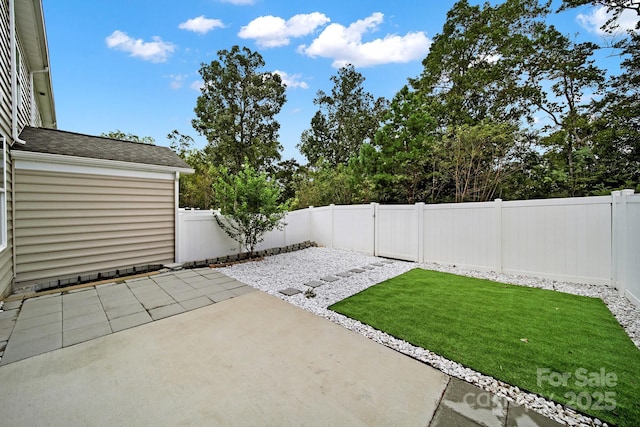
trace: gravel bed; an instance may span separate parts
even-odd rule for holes
[[[331,311],[327,307],[382,281],[396,276],[417,267],[524,286],[555,290],[578,295],[602,298],[636,345],[640,348],[640,310],[625,299],[614,289],[605,286],[570,283],[520,276],[470,270],[453,266],[428,263],[422,264],[395,260],[390,264],[383,264],[337,281],[314,288],[315,298],[306,297],[304,291],[311,290],[304,284],[324,277],[377,263],[385,259],[354,252],[314,247],[305,250],[267,257],[262,261],[239,264],[219,269],[224,274],[330,320],[380,343],[428,364],[451,376],[464,380],[535,411],[564,424],[574,426],[607,425],[599,420],[590,418],[558,404],[467,368],[427,350],[410,344],[362,323]],[[282,295],[279,291],[290,287],[304,292],[291,296]]]

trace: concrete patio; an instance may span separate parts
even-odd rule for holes
[[[88,287],[6,304],[0,324],[0,332],[12,327],[0,370],[0,423],[13,426],[50,425],[281,425],[558,426],[556,422],[441,372],[331,322],[206,268],[189,270]]]
[[[255,290],[210,268],[186,270],[127,280],[123,283],[108,283],[67,291],[63,291],[24,300],[19,300],[6,303],[4,312],[0,313],[0,352],[2,352],[2,342],[6,344],[0,366],[68,346],[215,303]]]

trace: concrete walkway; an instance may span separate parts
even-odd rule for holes
[[[102,285],[68,293],[27,300],[20,309],[5,355],[7,361],[0,369],[0,424],[13,426],[140,425],[314,425],[501,426],[558,426],[555,422],[445,374],[331,322],[221,275],[213,269],[172,273],[118,284]],[[43,342],[55,341],[47,337],[60,335],[55,348],[44,351],[37,338],[22,341],[21,332],[32,329],[49,331],[51,323],[56,331],[43,335]],[[72,333],[85,328],[96,332]],[[36,347],[41,354],[28,356]],[[40,326],[26,327],[24,321]],[[19,345],[13,345],[17,333]],[[98,302],[104,317],[99,316]]]

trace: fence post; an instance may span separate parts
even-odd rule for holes
[[[625,189],[626,190],[612,192],[612,280],[614,287],[618,290],[620,295],[624,296],[628,284],[627,269],[628,255],[627,251],[628,245],[628,211],[627,196],[633,195],[635,190]]]
[[[334,204],[330,204],[330,227],[331,235],[330,248],[334,249],[334,233],[335,235],[334,228],[334,210],[335,206]]]
[[[308,209],[308,227],[307,232],[309,237],[308,241],[309,240],[313,242],[316,242],[315,235],[315,230],[313,220],[313,214],[314,206],[309,206]]]
[[[498,198],[494,200],[495,206],[495,219],[494,228],[495,226],[494,235],[496,236],[495,249],[494,258],[495,256],[495,271],[498,273],[502,273],[503,265],[502,237],[502,199]]]
[[[417,226],[417,247],[416,262],[420,263],[424,261],[424,248],[425,244],[424,239],[424,214],[425,202],[419,202],[415,203]]]
[[[377,236],[377,207],[378,203],[375,202],[371,202],[372,225],[372,227],[371,231],[373,234],[372,244],[371,251],[371,255],[376,256],[377,241],[376,242]]]

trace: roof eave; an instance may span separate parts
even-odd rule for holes
[[[16,3],[16,26],[22,43],[22,47],[31,72],[37,71],[33,76],[34,96],[38,105],[43,127],[56,128],[56,117],[47,38],[42,4],[42,0],[29,0]],[[39,72],[44,70],[48,72]]]
[[[78,166],[85,166],[101,168],[142,171],[143,172],[156,172],[190,174],[195,173],[194,169],[172,166],[127,162],[112,160],[100,159],[45,153],[18,150],[11,150],[11,157],[16,160],[22,160],[42,163],[59,164]]]

